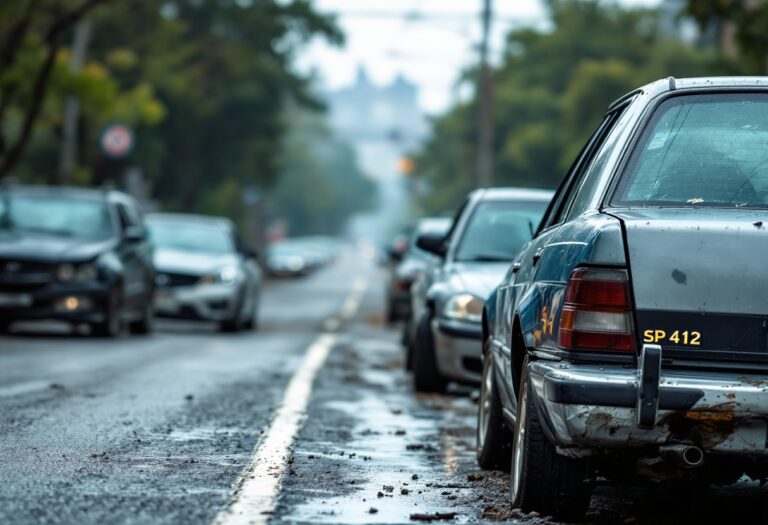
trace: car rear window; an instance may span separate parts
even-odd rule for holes
[[[541,220],[548,203],[544,201],[491,201],[479,203],[473,212],[464,231],[455,254],[455,261],[475,262],[512,261],[524,244],[530,240],[536,227]]]
[[[612,201],[614,206],[752,207],[763,208],[768,206],[768,95],[753,93],[678,96],[663,102],[656,111],[631,157]]]

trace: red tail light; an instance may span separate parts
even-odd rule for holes
[[[632,352],[636,349],[632,325],[631,304],[627,272],[620,269],[586,268],[577,268],[572,273],[566,290],[559,331],[558,346],[566,350]]]

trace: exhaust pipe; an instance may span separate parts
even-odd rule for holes
[[[685,444],[677,444],[673,445],[667,445],[660,447],[659,451],[661,456],[666,459],[674,462],[680,466],[686,468],[695,468],[701,466],[704,462],[705,456],[703,450],[697,446]]]

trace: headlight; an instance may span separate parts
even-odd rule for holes
[[[97,280],[98,276],[98,270],[93,263],[73,264],[67,263],[59,266],[56,271],[56,276],[59,281],[66,282],[87,282]]]
[[[466,293],[452,296],[446,303],[443,309],[443,315],[448,318],[472,322],[481,322],[484,301],[477,297]]]
[[[240,272],[236,266],[225,266],[210,275],[202,277],[200,281],[201,284],[219,284],[232,285],[240,278]]]

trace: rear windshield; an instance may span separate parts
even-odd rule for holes
[[[530,240],[536,227],[540,221],[549,202],[487,201],[479,204],[475,209],[462,236],[455,255],[455,261],[475,262],[512,261],[524,244]]]
[[[768,207],[768,94],[714,94],[712,95],[682,96],[669,99],[660,105],[640,141],[619,184],[612,204],[622,206],[717,207]]]

